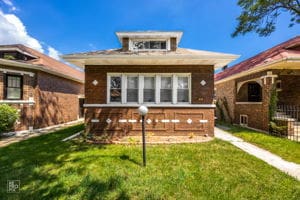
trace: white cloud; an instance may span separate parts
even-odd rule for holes
[[[2,2],[8,6],[11,11],[16,11],[17,9],[14,4],[13,4],[11,0],[2,0]]]
[[[41,52],[44,52],[43,48],[40,42],[39,41],[28,34],[26,28],[22,22],[16,15],[12,14],[7,14],[3,13],[0,9],[0,44],[16,44],[18,43],[23,44],[37,50]]]
[[[42,46],[44,44],[35,38],[29,35],[24,24],[22,22],[16,15],[12,14],[8,14],[4,13],[0,8],[0,45],[7,44],[22,44],[44,53],[46,48]],[[48,54],[49,56],[54,58],[55,59],[60,60],[59,55],[60,55],[59,51],[52,47],[48,45],[45,46],[47,46]],[[11,1],[7,0],[3,0],[8,6]]]
[[[59,56],[61,53],[52,47],[50,46],[48,46],[48,55],[53,58],[57,60],[60,60],[60,57]]]

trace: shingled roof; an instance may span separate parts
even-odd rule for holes
[[[124,51],[121,49],[114,49],[94,51],[90,52],[76,53],[63,55],[63,58],[69,62],[82,67],[84,66],[84,62],[81,63],[76,61],[92,59],[106,59],[111,60],[116,59],[141,59],[139,58],[148,59],[155,59],[157,63],[159,59],[171,58],[172,59],[179,59],[177,60],[184,59],[190,60],[197,59],[201,59],[208,62],[215,64],[215,66],[222,67],[238,57],[238,55],[221,53],[219,52],[206,51],[202,50],[198,50],[183,48],[178,48],[174,51],[147,51],[149,50],[143,51]]]
[[[79,81],[80,82],[84,82],[84,73],[71,67],[71,66],[65,64],[46,55],[38,51],[28,47],[21,44],[15,44],[11,45],[0,45],[0,50],[3,49],[17,49],[23,52],[33,56],[37,58],[31,60],[25,61],[18,61],[20,60],[15,61],[9,60],[10,63],[16,62],[17,63],[31,64],[37,67],[36,69],[39,69],[43,71],[50,72],[54,72],[54,74],[58,75],[62,75],[63,77]],[[1,60],[5,62],[2,58]]]
[[[287,41],[273,47],[254,56],[235,65],[215,75],[215,81],[218,81],[229,77],[240,73],[257,67],[262,65],[263,64],[272,63],[272,62],[281,60],[295,57],[299,57],[300,59],[300,36],[297,36]]]

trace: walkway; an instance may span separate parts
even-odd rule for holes
[[[31,132],[29,131],[23,131],[12,133],[7,134],[10,135],[12,136],[4,137],[0,138],[0,147],[3,147],[13,143],[28,139],[34,137],[50,133],[76,124],[83,123],[83,119],[79,119],[79,120],[74,121],[52,126],[39,129],[36,129]]]
[[[262,160],[276,168],[292,176],[300,181],[300,165],[295,163],[286,161],[282,159],[282,158],[263,149],[244,141],[240,138],[236,137],[229,133],[219,128],[215,127],[215,137],[225,141],[227,141],[244,151]]]

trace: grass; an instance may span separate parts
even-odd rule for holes
[[[235,126],[226,124],[222,124],[230,128],[228,131],[241,138],[246,141],[256,145],[273,153],[278,155],[284,159],[288,161],[294,162],[300,164],[300,143],[298,142],[289,140],[289,139],[277,137],[245,128],[239,126]]]
[[[94,199],[231,199],[299,199],[300,193],[300,182],[257,159],[241,151],[228,143],[219,140],[215,140],[206,143],[194,144],[147,146],[147,168],[141,167],[141,146],[101,145],[86,144],[80,141],[61,142],[62,139],[81,130],[83,126],[76,126],[54,133],[41,136],[0,148],[0,199]],[[21,180],[21,191],[17,194],[6,193],[7,180],[17,180]]]

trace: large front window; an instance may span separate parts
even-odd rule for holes
[[[170,103],[174,104],[181,103],[190,103],[190,74],[181,73],[183,74],[108,74],[108,90],[107,99],[108,103],[140,103],[138,104],[147,103],[154,103],[158,104],[163,103]]]
[[[18,100],[22,99],[22,93],[23,85],[22,76],[14,75],[6,75],[5,89],[5,93],[6,99]]]

